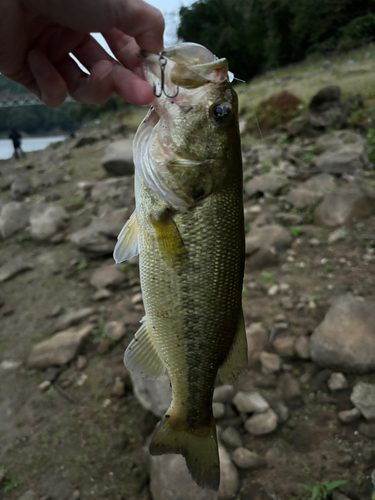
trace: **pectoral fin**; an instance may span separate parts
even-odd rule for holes
[[[117,264],[130,259],[135,256],[139,254],[138,247],[138,239],[139,227],[136,212],[135,210],[122,229],[117,239],[118,239],[117,243],[114,250],[114,259]]]
[[[149,217],[154,230],[160,253],[164,260],[172,267],[185,264],[187,261],[187,253],[180,234],[176,225],[170,213],[166,210],[157,218],[152,215]]]
[[[165,372],[165,367],[163,362],[160,357],[148,328],[146,320],[136,333],[133,339],[125,351],[124,360],[125,365],[131,373],[147,378],[156,378]]]
[[[239,375],[245,371],[248,363],[247,348],[247,341],[243,313],[241,309],[240,317],[237,330],[227,357],[219,369],[219,375],[222,382],[227,383],[233,382]]]

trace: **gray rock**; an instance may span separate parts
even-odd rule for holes
[[[294,355],[294,350],[295,340],[297,340],[293,337],[280,337],[275,340],[272,344],[277,354],[282,357],[290,357]]]
[[[71,361],[78,353],[81,346],[88,336],[94,325],[88,324],[78,329],[70,329],[56,334],[50,338],[33,346],[27,361],[27,366],[30,368],[47,368],[53,365],[62,365]]]
[[[24,261],[21,257],[16,257],[0,267],[0,283],[10,279],[14,277],[18,274],[25,271],[33,268],[33,265],[29,262]]]
[[[244,187],[246,194],[250,197],[254,196],[257,193],[267,193],[275,194],[288,184],[288,179],[284,176],[271,173],[266,173],[268,174],[257,176],[246,183]]]
[[[18,500],[34,500],[38,497],[36,497],[36,493],[32,490],[28,490],[19,497]]]
[[[297,188],[290,191],[284,198],[287,202],[298,208],[304,208],[316,203],[327,193],[331,192],[336,186],[335,182],[332,176],[326,173],[324,173],[313,177],[303,183]]]
[[[287,227],[296,226],[301,224],[303,219],[302,218],[302,217],[297,214],[290,213],[284,212],[280,212],[275,215],[276,220],[281,224]]]
[[[125,326],[122,322],[118,321],[111,321],[106,324],[105,329],[105,336],[109,338],[111,340],[115,342],[117,342],[121,340],[124,336],[126,332],[126,330]]]
[[[367,217],[373,214],[375,210],[375,196],[373,191],[357,183],[356,183],[337,189],[333,192],[325,196],[323,200],[316,210],[315,215],[315,223],[329,227],[333,227],[345,224],[355,218],[360,218]]]
[[[92,315],[96,310],[90,307],[86,307],[63,316],[58,319],[55,324],[54,331],[61,331],[67,329],[72,326],[76,325],[80,323],[85,319]]]
[[[102,289],[98,289],[91,298],[95,301],[103,301],[113,296],[113,292],[112,292],[109,290],[104,288]]]
[[[280,380],[280,384],[283,397],[286,401],[291,401],[294,399],[301,397],[301,392],[300,385],[297,379],[293,377],[290,373],[285,373]]]
[[[345,123],[348,113],[348,109],[344,104],[340,102],[341,96],[341,91],[339,87],[334,85],[329,85],[319,90],[313,97],[310,102],[308,110],[308,120],[311,126],[318,129],[325,128],[341,128]]]
[[[332,494],[332,500],[350,500],[347,496],[336,490],[334,490]]]
[[[285,201],[290,204],[297,208],[301,209],[316,204],[320,197],[313,193],[302,187],[298,187],[298,188],[291,190],[284,198]]]
[[[341,131],[336,131],[332,134],[325,134],[319,137],[316,142],[316,145],[318,153],[336,152],[345,148],[346,146],[355,144],[356,148],[360,146],[362,149],[363,156],[366,154],[365,148],[366,142],[362,136],[350,130],[343,130]]]
[[[347,231],[343,228],[338,228],[330,234],[327,240],[328,244],[333,244],[344,239],[347,233]]]
[[[272,266],[276,266],[278,263],[278,258],[276,250],[273,248],[261,248],[256,251],[249,257],[247,259],[246,267],[248,271],[261,270],[268,267]]]
[[[239,391],[233,399],[233,404],[237,407],[238,412],[255,413],[263,413],[265,412],[270,408],[268,403],[259,392],[247,392]]]
[[[312,360],[321,366],[344,371],[354,371],[360,373],[364,373],[375,370],[375,306],[372,302],[362,300],[357,297],[347,295],[336,298],[323,321],[317,328],[311,337],[310,346]]]
[[[360,412],[357,408],[354,408],[350,410],[345,410],[338,413],[338,417],[341,422],[345,424],[348,424],[353,422],[357,420],[361,417],[361,413]]]
[[[35,183],[36,187],[50,187],[58,184],[62,182],[64,178],[64,172],[60,170],[48,170],[48,171],[40,175],[36,178]]]
[[[265,349],[268,344],[269,336],[267,332],[261,323],[252,323],[246,330],[247,343],[248,347],[248,357],[249,367],[253,367],[259,363],[260,355]]]
[[[137,398],[144,408],[150,411],[160,418],[164,415],[170,404],[172,396],[170,381],[168,375],[163,375],[156,379],[146,379],[142,377],[130,374],[132,380],[134,393]]]
[[[220,439],[223,444],[229,447],[233,448],[237,448],[242,447],[242,440],[240,435],[237,430],[233,427],[229,426],[222,433]]]
[[[91,188],[91,199],[96,203],[101,206],[108,204],[115,208],[127,207],[132,206],[134,198],[133,190],[134,179],[131,177],[120,177],[122,178],[109,179],[98,182]]]
[[[375,420],[375,384],[370,384],[362,382],[358,382],[354,387],[352,393],[350,397],[351,401],[355,406],[367,420]]]
[[[250,232],[246,239],[246,254],[249,255],[253,254],[261,248],[273,248],[277,251],[283,251],[289,248],[293,240],[293,239],[289,232],[284,227],[277,225],[270,225],[260,228],[256,228]]]
[[[280,363],[281,365],[280,357],[276,354],[263,351],[260,355],[260,360],[262,368],[262,373],[264,374],[268,374],[273,373],[280,370]]]
[[[340,372],[336,372],[331,374],[330,378],[328,380],[328,386],[331,391],[335,391],[342,390],[348,388],[348,382],[345,376]]]
[[[229,405],[232,401],[233,397],[235,393],[233,386],[228,384],[224,384],[215,388],[213,396],[213,402],[228,403]]]
[[[45,495],[51,500],[67,500],[71,495],[73,489],[69,481],[60,474],[58,473],[56,474],[48,474],[43,477],[42,483]]]
[[[150,488],[153,500],[229,500],[236,494],[239,484],[237,471],[232,463],[228,454],[223,447],[219,447],[220,465],[220,472],[221,478],[220,487],[218,492],[200,488],[192,479],[187,469],[185,459],[180,455],[166,455],[151,457],[150,482]]]
[[[296,355],[300,358],[305,360],[310,359],[311,355],[310,350],[310,343],[309,339],[305,336],[301,336],[296,339],[296,341],[294,347]]]
[[[353,174],[359,170],[363,170],[366,163],[366,159],[363,154],[362,147],[348,146],[336,152],[324,153],[314,158],[313,164],[319,171],[331,174]]]
[[[113,209],[111,205],[106,205],[100,209],[99,216],[94,219],[90,226],[93,230],[106,236],[110,238],[117,238],[117,237],[131,214],[128,208]]]
[[[27,195],[31,194],[33,188],[30,180],[28,177],[21,174],[16,174],[13,181],[11,185],[11,198],[14,200],[21,200]]]
[[[267,466],[266,460],[260,457],[256,454],[252,452],[245,448],[240,447],[235,450],[232,454],[232,459],[239,468],[251,470],[262,468]]]
[[[267,412],[253,415],[246,421],[244,425],[247,432],[253,435],[263,435],[271,433],[276,430],[277,426],[277,416],[275,412],[270,408]]]
[[[70,217],[64,208],[59,206],[48,206],[42,205],[34,208],[30,217],[30,231],[34,240],[41,241],[47,240],[54,236],[55,234],[65,226],[66,222]]]
[[[107,237],[90,227],[83,229],[78,231],[72,234],[70,239],[73,244],[80,250],[90,255],[97,256],[106,256],[104,255],[112,254],[115,246],[115,240],[109,240]]]
[[[117,265],[110,265],[108,266],[104,266],[94,271],[90,281],[91,285],[97,289],[101,289],[109,287],[115,287],[127,280],[126,275],[118,269]]]
[[[111,175],[117,176],[132,175],[134,172],[133,155],[132,151],[133,137],[129,137],[129,138],[114,142],[108,146],[104,157],[102,158],[101,163],[104,169]]]
[[[26,227],[29,221],[31,210],[30,204],[15,202],[11,202],[6,204],[1,208],[0,219],[0,234],[4,239],[9,237]]]
[[[305,116],[298,116],[287,123],[286,127],[288,136],[290,137],[294,137],[311,132],[311,126],[307,117]]]
[[[289,409],[283,402],[279,401],[278,402],[274,402],[272,405],[272,409],[276,412],[278,418],[278,422],[280,423],[284,423],[288,420],[289,416]]]
[[[212,406],[214,419],[217,420],[223,417],[225,413],[225,405],[222,403],[218,402],[214,402]]]

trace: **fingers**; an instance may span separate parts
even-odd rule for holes
[[[32,92],[36,93],[43,103],[50,107],[57,107],[65,100],[67,88],[64,80],[56,69],[42,52],[35,50],[31,50],[28,55],[27,59],[30,70],[35,80],[29,87]]]
[[[122,65],[135,73],[139,76],[143,78],[143,72],[139,55],[140,49],[134,38],[133,38],[114,28],[103,34],[103,35],[111,50],[115,56]]]
[[[141,105],[148,105],[153,101],[154,97],[153,90],[150,84],[139,77],[129,70],[118,65],[114,67],[113,75],[115,92],[119,95],[120,98],[128,102]]]

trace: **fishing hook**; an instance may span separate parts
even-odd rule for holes
[[[160,55],[159,60],[159,62],[161,74],[160,93],[156,93],[156,85],[154,82],[153,87],[154,96],[158,98],[161,97],[162,93],[168,98],[176,98],[179,93],[179,88],[177,85],[177,90],[175,95],[168,95],[165,89],[165,68],[167,63],[167,59],[162,55]]]

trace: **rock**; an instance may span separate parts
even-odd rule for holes
[[[314,95],[309,104],[308,120],[311,126],[318,129],[325,128],[341,128],[345,123],[348,113],[348,109],[344,104],[340,102],[341,95],[341,91],[339,87],[334,85],[330,85],[321,89]]]
[[[142,293],[137,293],[131,298],[131,302],[133,305],[142,304],[143,300],[142,297]]]
[[[68,480],[58,473],[56,474],[50,474],[50,473],[43,477],[42,485],[45,493],[49,500],[66,500],[71,493],[73,488]]]
[[[327,240],[328,244],[333,244],[344,239],[347,233],[347,231],[343,228],[338,228],[330,234]]]
[[[347,496],[343,494],[336,490],[334,490],[332,494],[332,500],[350,500]]]
[[[247,392],[239,391],[233,399],[233,403],[239,412],[254,413],[262,413],[266,412],[269,408],[269,404],[263,397],[260,393],[256,392]]]
[[[154,413],[156,416],[161,417],[164,415],[170,404],[172,395],[170,383],[168,375],[163,375],[156,379],[145,379],[139,376],[131,375],[134,393],[137,398],[144,408]]]
[[[22,362],[21,361],[9,360],[3,360],[0,364],[0,368],[4,370],[12,370],[20,368],[22,366]]]
[[[32,192],[32,185],[30,179],[26,176],[20,174],[16,174],[13,181],[11,185],[11,198],[14,200],[21,200]]]
[[[256,454],[250,451],[245,448],[240,447],[235,450],[232,454],[232,459],[239,468],[251,470],[267,467],[267,463],[265,459],[260,457]]]
[[[312,360],[320,366],[352,372],[364,373],[375,370],[375,306],[372,302],[348,295],[337,298],[333,303],[323,321],[317,328],[311,337],[310,346]]]
[[[341,466],[345,467],[349,467],[353,464],[354,460],[352,456],[349,454],[344,454],[338,458],[337,463]]]
[[[247,432],[253,435],[263,435],[271,433],[277,428],[277,416],[275,412],[270,408],[267,412],[253,415],[246,421],[244,425]]]
[[[375,210],[375,196],[374,192],[357,183],[340,188],[325,196],[323,200],[316,210],[315,215],[315,223],[322,225],[332,227],[345,224],[355,218],[367,217],[373,214]]]
[[[106,205],[100,209],[99,216],[95,218],[90,226],[91,229],[110,238],[117,238],[123,227],[128,219],[130,215],[130,210],[127,208],[113,209],[112,205]]]
[[[79,356],[78,356],[76,364],[78,370],[83,370],[87,365],[88,361],[86,357],[81,355]]]
[[[280,358],[277,354],[269,353],[265,351],[263,351],[260,355],[260,360],[262,368],[262,373],[267,374],[273,373],[279,370],[280,370]]]
[[[338,417],[341,422],[345,424],[348,424],[353,422],[359,419],[361,415],[360,411],[356,408],[354,408],[350,410],[345,410],[338,413]]]
[[[284,423],[288,420],[289,416],[289,410],[287,406],[283,403],[280,401],[272,404],[272,408],[276,413],[278,418],[278,422],[280,423]]]
[[[315,157],[312,164],[320,171],[329,174],[346,174],[350,175],[359,170],[363,170],[366,163],[366,158],[363,152],[363,146],[347,146],[335,152],[324,153]]]
[[[228,403],[229,405],[232,401],[233,397],[235,393],[233,386],[228,384],[224,384],[215,388],[213,395],[213,402]]]
[[[283,199],[295,207],[301,209],[315,204],[327,193],[331,192],[336,186],[335,182],[332,176],[326,173],[312,177],[308,180],[289,192]]]
[[[77,354],[83,343],[86,339],[88,335],[93,328],[93,324],[88,324],[78,329],[70,329],[56,334],[50,338],[35,345],[32,349],[27,361],[27,366],[30,368],[47,368],[53,365],[62,365],[71,361]]]
[[[352,393],[350,397],[351,401],[367,420],[375,419],[375,384],[370,384],[362,382],[358,382],[354,387]]]
[[[248,271],[261,270],[268,267],[272,266],[276,266],[278,263],[278,257],[275,248],[261,248],[251,255],[251,256],[247,258],[246,267]]]
[[[119,397],[124,395],[125,393],[125,385],[123,381],[118,377],[117,377],[115,382],[113,386],[111,391],[111,395],[119,396]]]
[[[68,314],[59,318],[55,324],[54,331],[61,331],[78,324],[88,317],[92,315],[95,311],[92,307],[86,307]]]
[[[234,448],[240,448],[242,445],[242,440],[239,433],[238,432],[234,427],[228,426],[222,433],[220,439],[223,444],[229,447]]]
[[[16,257],[0,267],[0,283],[8,280],[14,277],[18,274],[27,270],[33,269],[34,266],[29,262],[24,261],[21,257]]]
[[[284,212],[280,212],[275,215],[276,220],[281,224],[287,227],[296,226],[301,225],[303,220],[302,217],[296,214]]]
[[[267,346],[269,337],[267,332],[261,323],[252,323],[246,330],[247,343],[248,347],[248,359],[249,367],[252,367],[258,363],[260,358],[261,354]]]
[[[301,397],[301,391],[300,386],[298,380],[293,377],[290,373],[285,373],[280,380],[280,384],[283,397],[286,401],[291,401],[294,399]]]
[[[358,427],[358,431],[363,435],[369,438],[370,439],[375,439],[375,424],[371,424],[365,423],[362,422]]]
[[[95,301],[100,301],[105,300],[113,296],[113,294],[110,290],[103,288],[105,289],[100,289],[96,292],[94,294],[91,298]]]
[[[289,121],[286,125],[287,133],[289,137],[294,137],[311,132],[311,126],[306,116],[299,116]]]
[[[294,347],[296,355],[300,358],[305,360],[310,359],[311,354],[310,353],[310,343],[309,339],[305,336],[301,336],[296,339],[296,341]]]
[[[40,175],[36,178],[35,183],[36,187],[49,187],[53,186],[62,182],[64,178],[64,172],[60,170],[48,170],[48,171]]]
[[[102,166],[110,175],[117,176],[132,175],[134,172],[133,155],[132,151],[133,137],[114,142],[107,147],[105,155],[101,161]]]
[[[325,134],[319,137],[316,142],[316,147],[319,154],[323,153],[332,152],[336,152],[345,148],[350,145],[363,154],[365,158],[366,152],[366,141],[361,135],[356,133],[351,130],[343,130],[339,131],[336,131],[332,134]]]
[[[44,380],[43,382],[38,385],[38,389],[42,392],[45,392],[52,386],[51,381],[47,380]]]
[[[217,420],[223,417],[225,413],[225,406],[223,403],[215,402],[214,402],[212,406],[213,410],[213,415],[215,420]]]
[[[30,205],[26,203],[11,202],[2,206],[0,214],[0,234],[4,239],[9,237],[26,227],[29,221],[31,209]]]
[[[30,216],[30,231],[34,240],[39,241],[48,240],[64,227],[66,222],[69,218],[69,215],[63,207],[50,205],[50,206],[42,205],[35,207]]]
[[[110,254],[112,254],[115,246],[115,240],[110,240],[106,238],[103,234],[99,233],[90,227],[83,229],[78,231],[72,234],[70,239],[73,244],[80,250],[90,255],[97,256],[104,256]]]
[[[328,380],[328,386],[331,391],[335,391],[342,390],[348,388],[348,382],[346,378],[343,373],[337,372],[336,373],[332,373],[329,379]]]
[[[268,192],[272,194],[275,194],[288,184],[288,179],[284,176],[271,173],[268,173],[264,175],[260,175],[255,177],[249,181],[244,185],[244,189],[247,195],[250,197],[254,196],[257,193],[264,193]]]
[[[291,190],[284,198],[286,202],[292,205],[297,208],[301,209],[315,204],[319,199],[316,195],[301,187]]]
[[[32,490],[28,490],[19,497],[18,500],[36,500],[36,493]]]
[[[103,266],[93,272],[90,282],[92,286],[98,289],[101,289],[109,287],[115,287],[127,280],[126,274],[122,273],[116,265],[110,265],[108,266]]]
[[[277,251],[283,251],[289,248],[293,240],[292,236],[290,234],[286,229],[278,225],[270,225],[263,227],[253,229],[246,238],[246,254],[251,255],[261,248],[273,248]]]
[[[107,204],[115,208],[130,207],[133,203],[134,196],[133,191],[133,187],[134,181],[132,177],[120,177],[122,178],[109,179],[98,182],[92,187],[91,194],[91,199],[100,206],[104,206]]]
[[[280,337],[282,338],[277,338],[272,344],[277,354],[282,357],[290,357],[294,355],[294,350],[295,340],[297,340],[293,337]]]
[[[107,323],[105,327],[105,335],[111,340],[115,342],[117,342],[121,340],[124,336],[126,332],[125,326],[122,322],[118,321],[112,321],[108,323]]]

